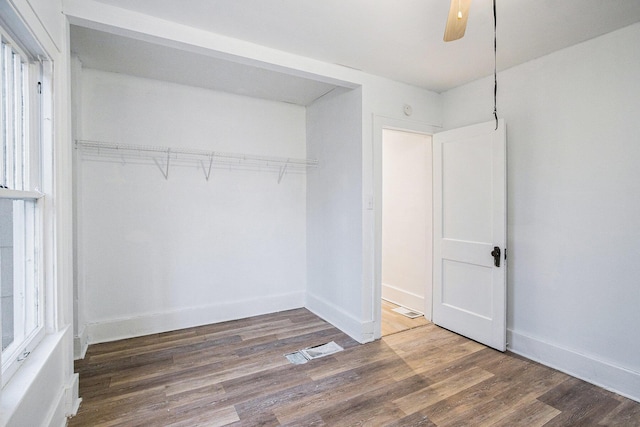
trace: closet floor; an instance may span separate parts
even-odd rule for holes
[[[77,415],[69,421],[69,426],[317,426],[369,425],[374,426],[415,426],[488,425],[495,426],[640,425],[640,404],[539,364],[505,353],[501,353],[440,328],[431,323],[391,335],[362,346],[304,308],[274,314],[91,346],[84,359],[76,362],[76,370],[80,375],[80,394],[83,400]],[[334,340],[345,350],[301,365],[291,365],[283,354]]]

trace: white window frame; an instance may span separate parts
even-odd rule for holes
[[[23,263],[17,263],[14,259],[14,269],[23,271],[14,272],[14,324],[34,324],[35,328],[26,332],[24,326],[17,333],[14,327],[14,341],[2,352],[1,363],[1,385],[5,386],[46,334],[45,315],[45,274],[44,251],[45,197],[40,191],[43,185],[50,186],[46,179],[52,179],[50,172],[45,166],[43,159],[48,157],[44,150],[51,150],[50,144],[44,144],[42,129],[45,125],[41,95],[46,69],[43,65],[43,61],[25,52],[4,28],[0,27],[0,38],[3,44],[10,45],[11,49],[24,61],[20,73],[26,84],[18,90],[23,90],[24,113],[19,118],[3,125],[5,106],[0,97],[0,138],[5,138],[4,131],[23,142],[16,145],[22,152],[22,166],[8,163],[7,172],[13,176],[5,182],[15,188],[0,188],[0,198],[17,201],[31,202],[35,205],[32,213],[26,213],[24,208],[27,204],[13,203],[13,229],[27,231],[19,236],[14,235],[14,253],[27,254],[23,249],[28,245],[33,247],[33,259],[25,259]],[[25,291],[22,297],[16,294],[16,278],[21,279]],[[16,91],[19,85],[12,76],[11,81],[16,85],[12,88],[0,88],[0,94],[6,90]],[[35,313],[29,318],[30,311],[23,310],[28,305],[36,308]],[[6,153],[7,157],[16,158],[9,148]],[[0,184],[5,183],[4,176],[0,176]],[[34,226],[28,226],[26,222],[32,222]],[[0,163],[3,155],[0,148]],[[13,73],[17,69],[14,62]],[[1,59],[4,65],[6,56]]]

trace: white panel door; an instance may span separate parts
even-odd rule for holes
[[[433,322],[441,326],[501,351],[506,350],[506,146],[505,123],[500,119],[497,130],[495,121],[435,134],[433,140],[434,253],[433,266]]]

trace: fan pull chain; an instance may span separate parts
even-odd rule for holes
[[[497,27],[496,4],[496,0],[493,0],[493,6],[494,28],[494,107],[493,114],[496,122],[496,126],[495,130],[499,129],[498,128],[497,102]]]

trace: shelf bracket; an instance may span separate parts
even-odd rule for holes
[[[286,163],[280,169],[278,181],[278,183],[279,185],[283,177],[286,172],[287,168],[289,164],[289,159],[287,159]]]
[[[213,160],[213,155],[212,153],[209,157],[209,163],[208,170],[205,166],[205,165],[203,161],[200,161],[202,167],[205,175],[206,181],[208,182],[210,177],[212,168]]]
[[[155,163],[158,167],[165,178],[167,181],[168,179],[170,160],[171,150],[167,148],[167,152],[166,165],[162,165],[160,161],[155,157],[153,157],[153,159]]]

